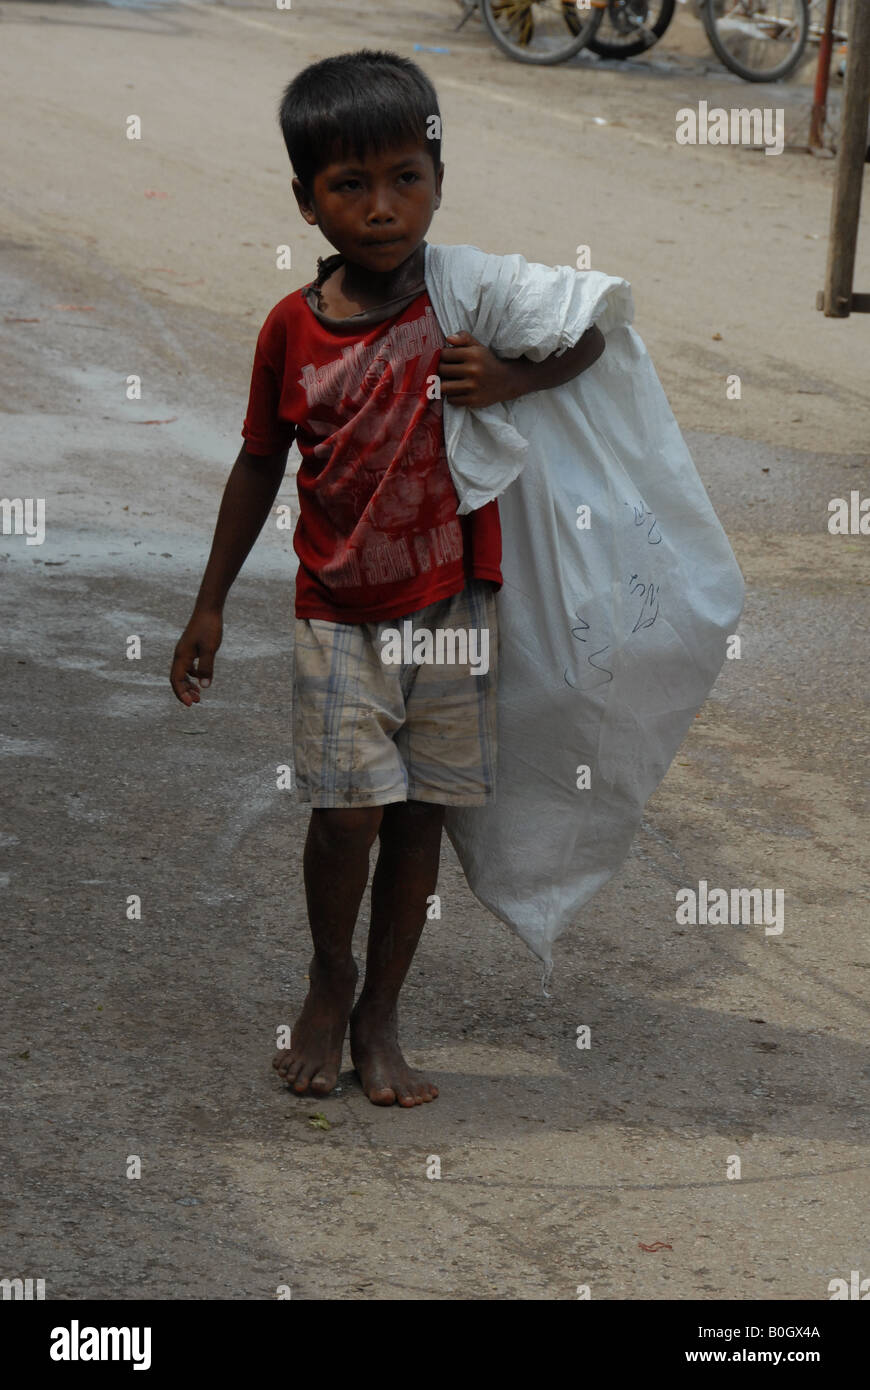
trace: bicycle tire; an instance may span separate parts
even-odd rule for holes
[[[708,0],[704,0],[701,7],[704,26],[709,41],[716,55],[723,64],[738,76],[749,82],[768,82],[782,80],[790,75],[798,66],[803,56],[807,42],[809,30],[809,0],[799,0],[802,17],[802,34],[798,43],[787,59],[772,68],[760,71],[749,68],[733,55],[722,42],[718,33],[712,3]]]
[[[578,23],[578,14],[575,10],[571,16],[572,23],[566,22],[566,30],[571,36],[553,52],[540,54],[531,52],[520,42],[512,43],[498,23],[499,12],[504,10],[509,0],[480,0],[480,9],[485,24],[496,44],[513,60],[530,65],[555,65],[567,60],[585,47],[600,25],[604,14],[604,8],[594,8],[589,11],[589,16],[579,23],[579,28],[575,30],[573,25]],[[528,0],[528,10],[530,14],[536,0]]]
[[[663,36],[672,21],[676,6],[676,0],[663,0],[661,11],[657,20],[646,32],[654,37],[651,41],[644,39],[621,45],[608,40],[606,36],[606,18],[610,10],[604,11],[604,21],[595,35],[588,42],[587,46],[600,57],[615,59],[621,59],[633,57],[647,51]],[[605,31],[605,38],[599,37]]]

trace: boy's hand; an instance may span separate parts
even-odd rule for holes
[[[200,702],[200,687],[194,682],[199,681],[203,688],[209,685],[213,676],[214,658],[222,640],[222,614],[218,609],[200,612],[195,611],[176,646],[170,672],[170,683],[177,698],[187,706]]]
[[[522,393],[513,362],[501,359],[467,332],[446,336],[447,347],[441,350],[439,368],[442,397],[454,404],[472,408],[480,408],[513,398]]]
[[[443,396],[454,404],[472,408],[479,408],[564,384],[595,363],[605,349],[605,338],[596,325],[587,330],[576,344],[559,355],[555,353],[537,363],[527,358],[501,359],[466,332],[447,336],[446,341],[450,346],[441,351],[439,371]]]

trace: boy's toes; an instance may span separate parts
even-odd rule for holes
[[[299,1063],[294,1058],[293,1050],[287,1049],[277,1053],[273,1059],[272,1064],[282,1079],[287,1080],[290,1073],[291,1069],[297,1070]]]
[[[312,1092],[321,1095],[326,1095],[332,1091],[337,1081],[337,1075],[325,1068],[321,1068],[311,1079],[310,1088]]]
[[[388,1106],[394,1104],[397,1098],[396,1092],[393,1087],[384,1083],[375,1083],[370,1086],[366,1092],[370,1101],[374,1104]]]
[[[308,1090],[311,1078],[311,1071],[300,1065],[296,1073],[293,1078],[288,1077],[288,1083],[297,1094],[303,1094]]]
[[[412,1094],[416,1104],[421,1104],[429,1102],[435,1099],[438,1094],[437,1088],[434,1084],[422,1079],[413,1081]]]

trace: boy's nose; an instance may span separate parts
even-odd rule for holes
[[[367,214],[366,220],[370,224],[379,224],[393,222],[395,218],[390,197],[385,193],[379,195],[375,193],[372,198]]]

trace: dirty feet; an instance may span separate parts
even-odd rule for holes
[[[397,1036],[397,1014],[395,1009],[386,1014],[358,1002],[350,1016],[350,1037],[351,1057],[364,1091],[373,1104],[390,1105],[397,1102],[400,1106],[409,1107],[434,1100],[438,1095],[437,1086],[409,1068],[399,1048]]]
[[[353,961],[342,971],[326,971],[314,958],[309,969],[310,988],[299,1016],[292,1030],[290,1048],[279,1051],[271,1063],[281,1079],[287,1082],[298,1095],[310,1092],[319,1095],[327,1095],[336,1084],[341,1066],[343,1044],[353,1000],[358,971]]]

